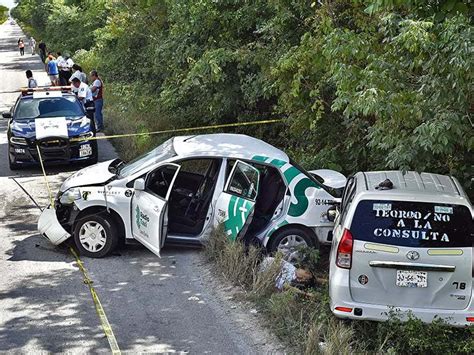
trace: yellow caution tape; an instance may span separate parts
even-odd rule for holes
[[[112,354],[121,354],[121,352],[114,334],[111,326],[108,320],[104,310],[97,293],[93,286],[93,281],[89,277],[87,271],[84,266],[83,263],[74,249],[72,247],[69,249],[75,258],[78,266],[83,275],[85,284],[88,285],[95,307],[97,313],[103,330],[106,336],[109,343],[110,349],[112,350]]]
[[[174,133],[179,133],[195,131],[200,130],[208,130],[224,128],[237,127],[268,124],[275,123],[279,123],[283,121],[282,119],[274,119],[268,120],[253,121],[232,123],[215,125],[204,126],[185,128],[181,128],[149,132],[139,133],[120,134],[105,136],[98,136],[89,138],[85,137],[70,138],[70,142],[97,140],[118,138],[122,138],[138,136],[144,136],[161,134]]]

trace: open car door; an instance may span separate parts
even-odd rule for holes
[[[156,255],[160,257],[160,250],[164,243],[167,234],[168,218],[167,214],[169,197],[173,187],[175,180],[180,168],[179,165],[170,163],[161,166],[154,170],[148,173],[145,179],[136,179],[134,186],[135,191],[131,201],[131,223],[133,236],[136,239]]]
[[[258,193],[260,173],[256,168],[242,161],[237,160],[234,165],[224,187],[223,191],[220,195],[216,203],[215,226],[223,223],[227,235],[234,241],[240,233],[242,237],[252,219],[254,210],[255,203]]]

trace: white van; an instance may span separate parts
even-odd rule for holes
[[[337,317],[367,320],[386,320],[391,310],[397,312],[403,320],[409,312],[426,323],[442,317],[447,323],[458,326],[474,325],[473,279],[474,275],[473,250],[474,235],[472,206],[458,181],[453,177],[427,173],[386,171],[381,172],[360,172],[348,179],[340,206],[336,212],[329,210],[328,215],[335,215],[335,223],[330,261],[329,289],[331,310]]]

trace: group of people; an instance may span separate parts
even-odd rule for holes
[[[67,54],[62,55],[59,51],[55,56],[53,52],[46,53],[46,45],[41,40],[39,46],[40,52],[40,57],[45,65],[45,69],[49,77],[52,86],[64,86],[71,85],[74,93],[82,103],[86,109],[93,107],[95,108],[95,119],[97,131],[104,130],[103,115],[102,111],[103,107],[103,91],[104,87],[103,82],[96,70],[90,72],[91,85],[89,86],[88,76],[83,71],[80,65],[76,64]],[[34,88],[38,86],[31,70],[27,70],[26,75],[28,82],[28,88]]]

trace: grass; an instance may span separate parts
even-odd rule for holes
[[[281,256],[277,255],[273,264],[262,272],[260,264],[263,259],[262,250],[252,246],[247,247],[241,242],[233,242],[226,238],[222,229],[218,228],[211,235],[206,245],[205,252],[207,258],[228,281],[242,288],[244,296],[247,300],[254,302],[264,316],[266,324],[293,352],[306,355],[319,354],[341,354],[364,353],[397,354],[413,353],[420,354],[474,353],[474,327],[466,328],[455,328],[448,326],[441,320],[426,324],[409,315],[409,321],[403,322],[395,311],[388,322],[353,321],[340,321],[330,313],[327,280],[327,258],[323,257],[319,258],[319,253],[313,249],[306,249],[302,251],[303,256],[297,266],[308,269],[315,277],[315,281],[308,290],[303,291],[294,287],[285,287],[281,292],[275,288],[275,281],[280,272]]]

